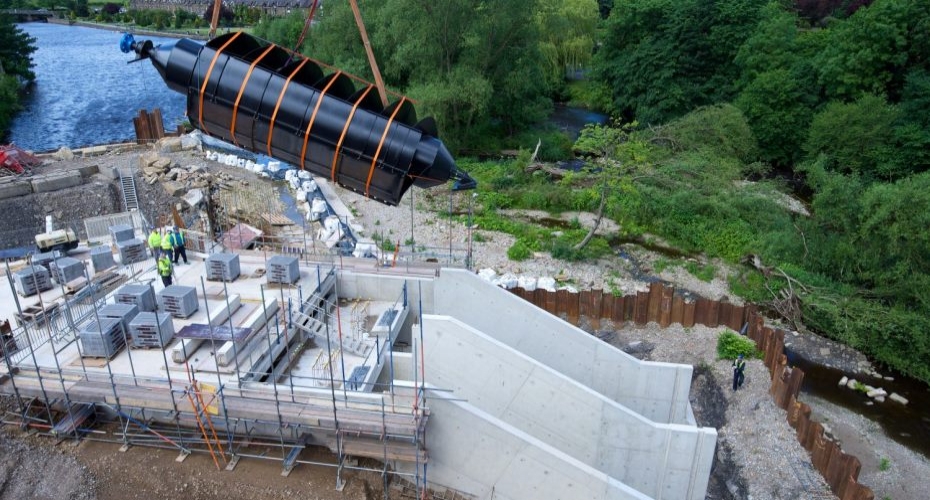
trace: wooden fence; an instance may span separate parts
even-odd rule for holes
[[[756,305],[736,305],[724,300],[711,300],[679,293],[674,287],[654,282],[648,290],[631,295],[617,296],[597,290],[579,292],[513,289],[512,293],[555,315],[566,316],[570,321],[577,322],[580,317],[585,317],[596,324],[602,319],[608,319],[617,324],[629,322],[639,325],[654,322],[665,328],[674,322],[688,328],[697,324],[709,327],[725,326],[736,331],[744,330],[764,354],[763,360],[771,375],[770,393],[776,405],[787,411],[787,421],[797,432],[797,439],[810,454],[813,466],[821,473],[840,500],[875,500],[871,489],[857,482],[861,466],[857,458],[843,452],[838,444],[825,436],[823,425],[811,419],[811,407],[797,400],[804,375],[802,370],[788,366],[784,350],[785,330],[767,327]]]

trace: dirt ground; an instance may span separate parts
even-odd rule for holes
[[[176,462],[178,454],[175,450],[133,446],[123,453],[114,443],[86,440],[77,443],[71,440],[62,441],[21,431],[7,425],[0,434],[0,500],[8,500],[29,498],[55,500],[66,499],[83,500],[159,499],[180,496],[193,500],[251,500],[255,499],[288,500],[296,498],[318,500],[372,500],[385,498],[382,476],[377,471],[345,470],[342,475],[345,485],[342,491],[336,491],[334,466],[298,464],[287,477],[282,476],[282,465],[278,448],[252,447],[242,452],[270,458],[242,458],[233,471],[218,470],[208,454],[196,453],[187,457],[183,462]],[[300,453],[299,460],[319,463],[336,464],[336,457],[323,448],[312,448]],[[388,485],[388,499],[408,498],[396,487]],[[359,467],[376,468],[377,463],[362,461]]]

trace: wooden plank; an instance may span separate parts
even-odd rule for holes
[[[264,221],[273,226],[286,226],[295,224],[292,220],[281,214],[275,213],[264,213],[260,215]]]

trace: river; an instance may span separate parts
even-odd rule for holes
[[[184,118],[185,97],[168,89],[149,62],[126,64],[133,57],[118,50],[121,33],[90,28],[43,23],[24,23],[17,26],[36,39],[37,50],[33,55],[36,82],[23,102],[24,108],[14,120],[9,139],[20,147],[38,151],[54,150],[62,146],[74,147],[134,139],[133,120],[140,109],[161,108],[166,128],[172,129]],[[148,37],[157,43],[170,40],[166,38]]]

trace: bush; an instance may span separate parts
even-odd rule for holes
[[[742,354],[746,358],[762,358],[762,353],[757,350],[755,342],[748,338],[731,331],[725,330],[719,334],[717,342],[717,349],[718,359],[736,359],[738,355]]]
[[[529,246],[522,240],[518,239],[507,251],[507,255],[510,260],[517,261],[522,261],[528,259],[532,253]]]

